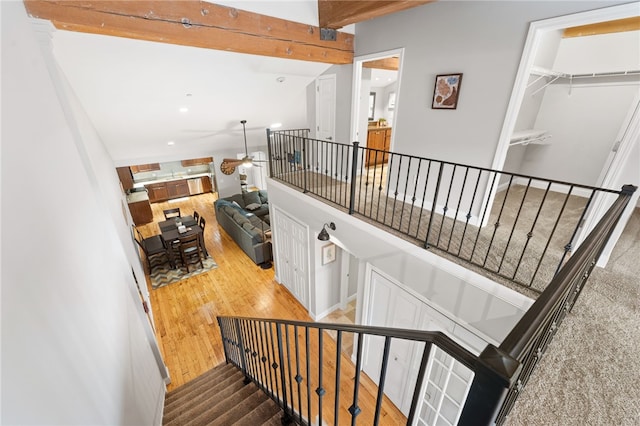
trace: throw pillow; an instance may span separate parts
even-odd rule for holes
[[[260,204],[256,203],[252,203],[247,205],[246,204],[246,209],[250,211],[256,210],[260,208],[261,206]]]
[[[265,190],[259,190],[258,193],[262,204],[267,204],[268,202],[268,198],[267,191]]]
[[[259,195],[257,191],[253,191],[249,192],[246,192],[242,194],[243,199],[246,206],[250,204],[261,204],[260,196]]]

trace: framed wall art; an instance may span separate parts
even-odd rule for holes
[[[434,91],[432,105],[432,109],[456,109],[458,103],[461,81],[463,74],[458,72],[457,74],[449,74],[437,75],[435,81]]]
[[[335,245],[331,243],[322,247],[322,264],[324,265],[332,262],[335,261],[336,257],[336,247]]]

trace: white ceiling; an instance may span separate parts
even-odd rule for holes
[[[225,152],[240,152],[244,150],[240,120],[247,119],[247,136],[249,148],[265,145],[267,127],[274,123],[282,123],[283,128],[298,128],[307,126],[306,105],[306,87],[331,65],[326,64],[266,57],[106,36],[56,30],[53,35],[54,56],[95,127],[116,165],[134,164],[143,160],[158,161]],[[271,15],[277,14],[283,18],[317,25],[317,1],[274,1],[222,1],[217,3]],[[179,112],[182,107],[189,108],[188,112]]]

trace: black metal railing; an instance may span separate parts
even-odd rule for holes
[[[221,329],[226,360],[241,369],[247,378],[255,383],[283,409],[285,419],[302,425],[317,424],[356,424],[356,419],[359,424],[413,424],[413,420],[424,408],[420,398],[428,363],[435,348],[455,360],[458,369],[473,370],[478,358],[442,333],[400,329],[268,319],[229,317],[217,317]],[[408,378],[414,389],[409,410],[406,417],[384,396],[386,376],[395,372],[388,370],[391,348],[396,341],[416,342],[420,346],[415,352],[419,359],[419,369]],[[364,373],[364,347],[371,338],[383,339],[385,343],[377,346],[380,360],[374,371],[370,369]],[[348,337],[353,340],[355,362],[344,352],[344,342]],[[367,356],[371,357],[375,350],[368,346]]]
[[[271,177],[318,197],[428,248],[432,248],[532,290],[541,293],[573,251],[586,215],[595,200],[605,199],[610,203],[620,191],[606,189],[443,161],[361,147],[357,142],[346,144],[310,139],[306,129],[289,131],[267,132],[268,138]]]
[[[580,246],[499,346],[488,345],[478,358],[441,333],[424,331],[253,318],[218,317],[227,362],[234,364],[283,408],[285,419],[301,424],[337,424],[346,423],[379,424],[382,410],[392,411],[384,397],[391,345],[397,340],[410,340],[424,345],[420,351],[420,365],[410,384],[414,384],[410,408],[406,418],[389,416],[386,422],[413,424],[414,418],[427,419],[438,415],[430,404],[424,381],[434,378],[430,373],[437,357],[431,353],[441,350],[463,367],[472,371],[469,386],[455,418],[448,419],[449,424],[472,425],[502,424],[567,314],[573,307],[636,188],[628,184]],[[379,365],[363,374],[363,349],[367,340],[377,336],[385,338]],[[343,352],[343,337],[351,332],[355,347],[355,366]],[[373,394],[375,409],[363,410],[359,401],[363,391]],[[373,383],[360,384],[370,379],[367,375],[378,379]],[[334,339],[323,338],[330,332],[335,333]],[[372,355],[370,346],[367,355]]]

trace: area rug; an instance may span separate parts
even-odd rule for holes
[[[198,275],[218,267],[216,261],[210,256],[203,260],[204,268],[193,269],[194,265],[190,265],[190,272],[187,273],[185,268],[181,268],[171,269],[167,264],[159,265],[154,265],[152,260],[152,271],[150,276],[152,287],[155,289]]]

